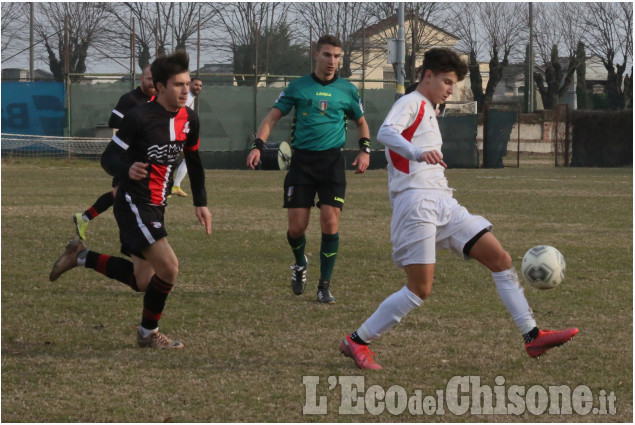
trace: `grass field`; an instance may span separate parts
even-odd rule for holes
[[[362,176],[348,174],[348,191],[340,228],[340,251],[331,287],[338,303],[326,306],[314,302],[319,266],[319,226],[315,212],[308,232],[309,282],[305,296],[293,296],[289,285],[292,259],[286,240],[286,212],[281,208],[283,172],[207,171],[207,184],[215,232],[208,238],[195,220],[191,199],[171,199],[167,212],[169,239],[180,260],[180,274],[161,321],[161,330],[187,345],[178,353],[136,348],[135,331],[140,319],[143,296],[90,270],[77,268],[51,284],[47,278],[51,266],[73,234],[72,213],[82,211],[110,186],[110,179],[94,161],[14,160],[2,161],[2,421],[9,422],[513,422],[633,422],[633,169],[566,169],[541,166],[487,170],[448,170],[447,175],[460,203],[494,223],[494,232],[512,256],[517,269],[525,250],[540,243],[556,246],[567,260],[567,279],[554,291],[539,291],[527,286],[525,291],[540,326],[547,328],[580,327],[576,340],[535,360],[528,358],[518,331],[498,297],[490,273],[474,262],[464,262],[447,252],[439,252],[433,296],[372,346],[383,371],[359,371],[350,359],[339,356],[338,345],[344,335],[356,329],[386,297],[404,285],[404,273],[392,265],[389,237],[390,212],[386,170],[373,170]],[[615,415],[559,415],[523,413],[519,415],[471,414],[414,415],[409,412],[353,415],[340,414],[342,386],[329,386],[329,381],[347,376],[365,377],[365,388],[402,386],[408,394],[436,395],[455,376],[479,376],[482,383],[494,387],[496,377],[504,376],[504,386],[589,386],[597,407],[601,394],[615,394]],[[118,233],[111,210],[89,224],[88,247],[107,254],[119,253]],[[302,415],[308,400],[304,376],[320,377],[316,395],[328,397],[326,415]]]

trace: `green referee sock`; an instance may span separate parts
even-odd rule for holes
[[[339,233],[331,234],[324,234],[323,232],[322,237],[320,255],[320,281],[326,280],[330,281],[333,271],[339,246]]]
[[[292,249],[295,259],[295,264],[301,266],[305,266],[307,262],[306,261],[305,253],[306,239],[304,235],[296,239],[292,238],[287,231],[287,239],[289,244]]]

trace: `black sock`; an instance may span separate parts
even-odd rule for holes
[[[523,336],[525,343],[531,343],[537,337],[539,333],[539,329],[536,327],[534,327],[531,331],[523,335]]]
[[[366,342],[360,338],[356,330],[355,332],[351,333],[350,336],[353,341],[361,345],[368,345],[370,344]]]
[[[97,216],[105,211],[113,205],[114,201],[114,197],[112,191],[110,191],[100,196],[94,204],[87,210],[82,214],[90,220],[91,220]]]
[[[173,286],[174,285],[164,281],[155,274],[151,279],[146,291],[144,298],[144,303],[141,326],[146,329],[150,330],[158,328],[158,322],[162,314],[168,296]]]
[[[120,281],[133,289],[134,291],[139,292],[134,274],[134,267],[132,262],[123,258],[110,256],[105,254],[101,254],[93,251],[87,250],[85,268],[91,268],[107,277]]]

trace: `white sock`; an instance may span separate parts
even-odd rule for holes
[[[357,332],[358,336],[367,343],[378,337],[401,321],[411,310],[421,305],[423,300],[410,291],[405,285],[402,289],[394,293],[384,300],[373,314],[362,325]]]
[[[158,331],[158,327],[154,329],[150,329],[150,330],[145,328],[141,326],[142,327],[140,327],[143,338],[146,338],[156,330]]]
[[[77,255],[77,266],[85,267],[87,255],[89,251],[90,250],[86,249],[82,251]]]
[[[183,180],[187,173],[187,169],[186,162],[182,161],[177,171],[174,181],[174,186],[180,187],[181,185],[182,180]]]
[[[513,266],[511,269],[500,272],[491,272],[500,297],[520,331],[523,335],[532,330],[536,325],[531,308],[529,306],[519,281],[516,270]]]

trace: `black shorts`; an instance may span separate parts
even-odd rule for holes
[[[284,208],[309,208],[315,205],[315,196],[317,192],[319,200],[317,204],[318,209],[322,204],[328,205],[342,209],[344,203],[346,186],[345,169],[345,157],[340,149],[332,149],[324,151],[293,150],[290,167],[284,182]]]
[[[121,247],[121,252],[126,255],[134,255],[143,259],[142,251],[149,246],[160,239],[167,236],[167,232],[164,225],[164,215],[165,207],[142,204],[136,204],[130,195],[121,190],[118,190],[113,207],[113,211],[119,228]]]

